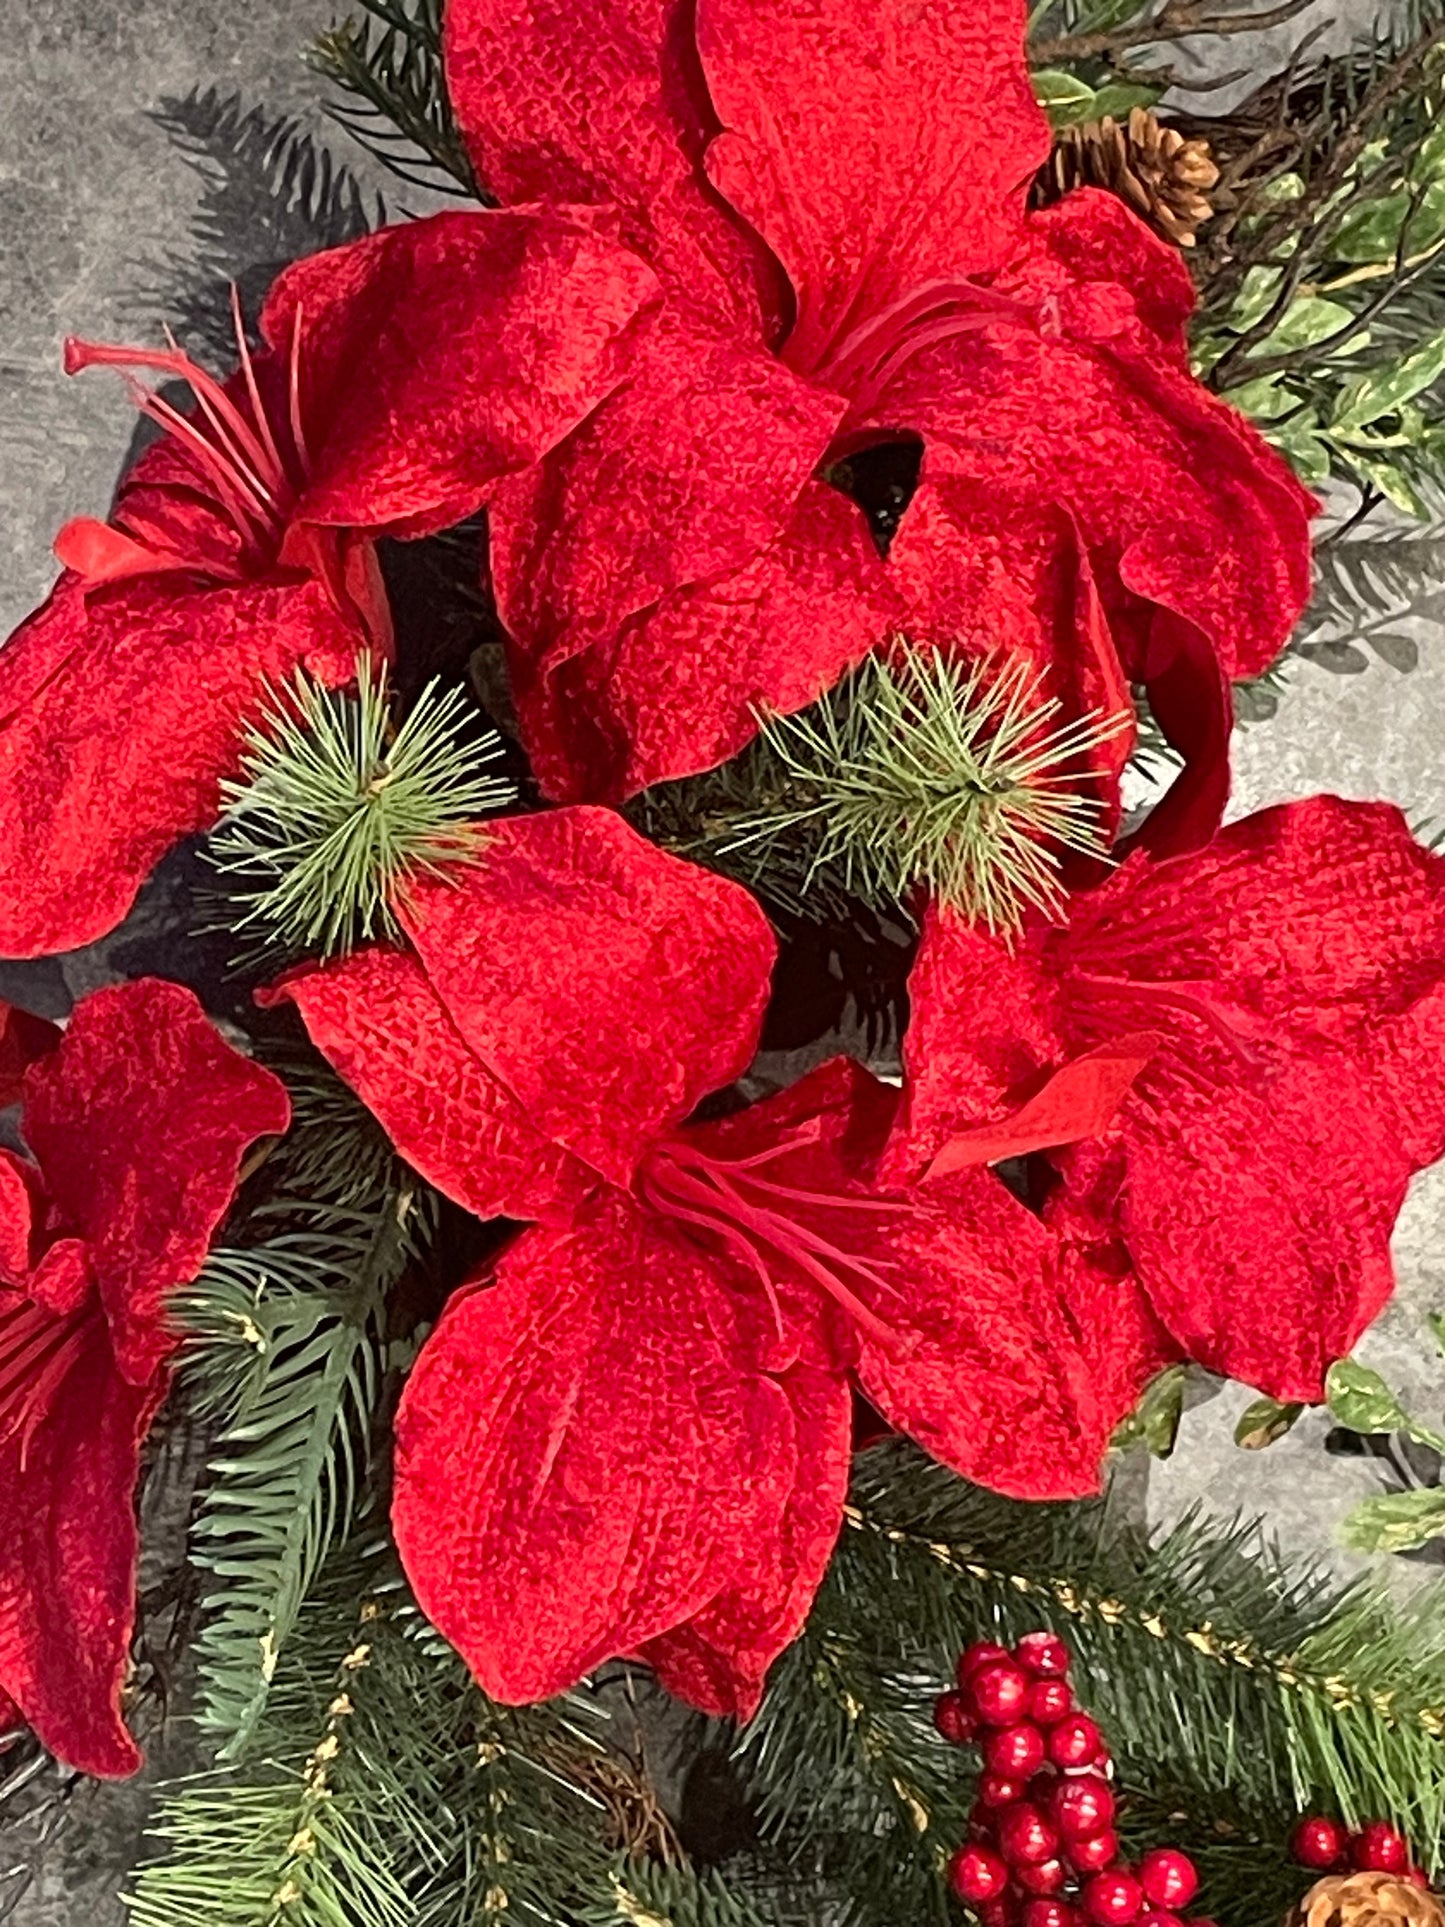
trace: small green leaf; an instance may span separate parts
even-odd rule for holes
[[[1221,398],[1254,420],[1268,422],[1299,408],[1300,400],[1285,384],[1281,375],[1256,378],[1224,393]]]
[[[1182,1411],[1187,1366],[1176,1364],[1159,1373],[1147,1386],[1136,1408],[1116,1428],[1111,1443],[1115,1449],[1126,1450],[1142,1443],[1155,1458],[1168,1458],[1173,1452]]]
[[[1075,74],[1062,69],[1040,69],[1031,75],[1035,98],[1056,127],[1075,125],[1097,117],[1095,109],[1096,92],[1094,88]]]
[[[1350,1358],[1333,1361],[1326,1378],[1326,1396],[1330,1412],[1344,1427],[1364,1435],[1387,1433],[1408,1429],[1410,1419],[1397,1397],[1380,1374]]]
[[[1317,485],[1327,480],[1333,470],[1329,450],[1319,436],[1317,423],[1309,412],[1292,418],[1286,423],[1268,425],[1265,430],[1268,440],[1285,455],[1301,480],[1310,485]]]
[[[1353,448],[1347,451],[1349,463],[1396,508],[1422,522],[1430,520],[1430,506],[1408,478],[1392,463],[1382,458],[1371,458]]]
[[[1259,355],[1282,353],[1316,345],[1346,328],[1354,318],[1351,310],[1343,305],[1320,296],[1306,295],[1293,301],[1279,324],[1255,351]]]
[[[1445,1535],[1445,1490],[1433,1488],[1381,1495],[1361,1502],[1343,1521],[1340,1536],[1343,1544],[1353,1550],[1370,1553],[1401,1552],[1415,1549]]]
[[[1099,89],[1095,97],[1092,118],[1111,116],[1117,121],[1123,121],[1135,107],[1151,107],[1160,97],[1162,89],[1147,84],[1120,81],[1111,83]]]
[[[1247,1406],[1237,1422],[1234,1434],[1235,1443],[1245,1450],[1262,1450],[1289,1432],[1305,1408],[1301,1403],[1282,1403],[1264,1395]]]
[[[1263,319],[1274,301],[1279,290],[1282,273],[1280,267],[1252,267],[1246,274],[1228,319],[1228,325],[1238,333],[1245,333]]]
[[[1330,426],[1341,434],[1351,433],[1394,413],[1434,384],[1445,371],[1445,331],[1441,331],[1417,350],[1386,367],[1374,370],[1347,385],[1340,395]]]
[[[1402,229],[1410,213],[1412,199],[1405,191],[1363,203],[1341,223],[1328,251],[1338,259],[1355,264],[1368,264],[1391,261],[1397,253]]]

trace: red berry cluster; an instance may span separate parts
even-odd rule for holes
[[[1413,1862],[1409,1842],[1385,1822],[1371,1822],[1353,1833],[1341,1822],[1325,1816],[1310,1816],[1299,1822],[1291,1841],[1293,1856],[1302,1865],[1323,1874],[1348,1869],[1394,1873],[1425,1889],[1429,1886],[1427,1875]]]
[[[1135,1868],[1124,1863],[1113,1824],[1115,1808],[1110,1757],[1098,1725],[1075,1706],[1068,1680],[1069,1650],[1057,1636],[1042,1631],[1024,1637],[1013,1651],[984,1642],[967,1649],[958,1662],[958,1689],[944,1693],[935,1704],[935,1723],[945,1738],[958,1745],[978,1742],[983,1762],[970,1840],[955,1853],[949,1867],[952,1890],[990,1927],[1180,1927],[1178,1911],[1189,1904],[1199,1884],[1195,1867],[1183,1853],[1166,1847],[1146,1853]],[[1197,1919],[1191,1927],[1214,1927]]]

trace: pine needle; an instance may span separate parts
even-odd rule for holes
[[[409,876],[439,874],[447,865],[475,858],[486,834],[477,821],[513,800],[510,786],[487,768],[503,753],[494,732],[477,738],[465,692],[430,683],[399,727],[393,723],[386,680],[361,658],[354,692],[328,690],[303,674],[246,733],[242,775],[222,786],[223,817],[207,843],[209,859],[228,884],[225,926],[251,945],[245,960],[274,962],[345,953],[363,942],[398,934],[393,904]]]
[[[720,857],[745,851],[758,866],[771,860],[780,841],[801,840],[809,852],[802,890],[830,875],[874,908],[895,909],[921,886],[933,897],[996,933],[1016,929],[1027,907],[1056,915],[1064,898],[1058,864],[1063,851],[1103,856],[1099,803],[1081,791],[1081,757],[1130,726],[1128,713],[1094,714],[1060,725],[1060,701],[1042,694],[1040,674],[1027,664],[958,660],[938,651],[912,650],[872,657],[819,703],[796,715],[763,717],[761,755],[771,759],[780,802],[765,814],[746,815],[717,846]]]

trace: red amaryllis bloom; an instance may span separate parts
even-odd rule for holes
[[[352,678],[359,650],[390,652],[390,622],[372,542],[379,534],[420,535],[466,518],[498,476],[537,460],[609,391],[622,367],[619,337],[655,284],[647,267],[607,238],[606,223],[584,208],[577,215],[504,212],[447,215],[385,231],[298,264],[276,284],[262,319],[265,347],[222,384],[179,352],[148,353],[69,342],[67,367],[112,363],[190,382],[197,406],[188,416],[137,387],[137,401],[170,431],[130,472],[109,523],[72,522],[56,543],[67,574],[0,654],[0,955],[33,955],[70,948],[101,935],[124,917],[144,876],[176,841],[215,822],[222,779],[236,772],[244,720],[298,669],[333,687]]]
[[[1149,1026],[1160,1045],[1101,1139],[1060,1155],[1044,1217],[1072,1237],[1122,1242],[1157,1315],[1181,1353],[1285,1400],[1319,1400],[1328,1362],[1348,1351],[1391,1293],[1390,1234],[1410,1176],[1445,1152],[1445,863],[1414,842],[1396,809],[1323,797],[1266,811],[1226,828],[1207,850],[1155,864],[1138,853],[1099,889],[1075,898],[1067,928],[1033,930],[1012,949],[947,916],[931,915],[911,985],[906,1145],[917,1158],[960,1128],[1005,1110],[1055,1065],[1122,1032]]]
[[[775,946],[760,910],[740,887],[660,853],[609,812],[585,807],[500,823],[480,864],[451,883],[420,883],[400,911],[413,951],[370,949],[285,982],[313,1038],[422,1174],[471,1211],[536,1219],[488,1274],[457,1292],[410,1379],[398,1421],[394,1529],[419,1601],[496,1697],[519,1702],[558,1692],[611,1654],[642,1654],[677,1692],[716,1712],[750,1713],[770,1662],[800,1628],[842,1519],[854,1380],[890,1419],[968,1475],[1008,1491],[1055,1496],[1093,1490],[1109,1432],[1168,1351],[1131,1277],[1046,1228],[981,1164],[1100,1129],[1151,1046],[1134,1039],[1070,1066],[1006,1124],[961,1140],[922,1182],[877,1192],[871,1171],[892,1127],[897,1094],[840,1058],[780,1096],[718,1122],[684,1124],[703,1096],[737,1078],[754,1054]]]
[[[9,1699],[50,1750],[80,1771],[109,1776],[133,1772],[140,1758],[121,1716],[121,1695],[133,1618],[137,1538],[133,1502],[141,1444],[167,1391],[177,1339],[165,1322],[166,1294],[194,1280],[237,1185],[241,1156],[253,1139],[286,1130],[290,1108],[279,1080],[225,1044],[190,992],[169,983],[145,980],[95,993],[77,1008],[59,1044],[28,1073],[21,1124],[30,1157],[0,1151],[0,1706]]]
[[[944,608],[968,645],[1010,639],[1020,615],[1104,689],[1139,680],[1193,766],[1155,836],[1207,837],[1223,801],[1228,678],[1255,675],[1278,652],[1309,592],[1309,497],[1253,430],[1190,376],[1184,334],[1194,295],[1182,260],[1111,196],[1086,191],[1030,216],[1025,194],[1050,138],[1029,86],[1020,0],[599,0],[579,24],[566,0],[451,0],[445,20],[449,89],[480,174],[505,202],[591,202],[611,207],[666,289],[622,386],[549,456],[491,491],[491,560],[528,747],[551,795],[607,799],[719,762],[749,740],[756,706],[785,711],[806,704],[893,628],[929,633]],[[885,564],[858,508],[825,479],[838,458],[899,438],[922,443],[921,479]],[[1095,577],[1113,636],[1071,633],[1071,607],[1088,604],[1056,581],[1082,571]]]

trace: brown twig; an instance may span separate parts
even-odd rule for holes
[[[1200,35],[1227,36],[1262,30],[1288,22],[1303,12],[1311,0],[1286,0],[1257,14],[1207,13],[1193,0],[1168,0],[1154,20],[1115,29],[1061,36],[1031,43],[1030,54],[1036,64],[1101,57],[1111,61],[1137,47],[1175,42]]]

